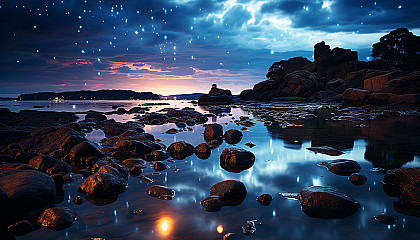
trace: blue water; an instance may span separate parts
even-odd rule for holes
[[[232,145],[225,143],[213,150],[210,158],[202,160],[193,155],[183,160],[165,161],[170,168],[156,175],[151,167],[145,168],[144,175],[153,179],[155,183],[146,183],[137,177],[130,177],[127,191],[119,195],[118,200],[105,206],[96,206],[85,200],[82,205],[76,205],[70,200],[78,195],[77,188],[84,181],[81,175],[73,174],[76,181],[65,185],[65,200],[58,206],[66,206],[78,212],[78,218],[72,227],[62,231],[54,231],[43,228],[17,239],[88,239],[92,238],[115,239],[220,239],[228,232],[241,233],[243,224],[248,220],[260,220],[255,233],[245,239],[418,239],[420,226],[420,218],[401,214],[394,209],[393,202],[399,200],[385,195],[382,186],[383,172],[372,171],[372,168],[420,167],[420,131],[418,118],[413,116],[389,117],[379,117],[374,120],[365,121],[361,128],[360,123],[326,120],[323,116],[304,122],[302,127],[283,128],[276,126],[267,127],[251,115],[257,125],[242,132],[244,136],[241,142],[235,145],[255,153],[256,162],[250,169],[237,173],[228,172],[220,167],[219,157],[223,149]],[[362,207],[357,213],[343,219],[330,220],[311,218],[301,211],[298,201],[281,197],[279,193],[290,192],[295,193],[311,185],[322,186],[333,186],[360,202]],[[199,202],[209,195],[210,188],[213,184],[228,179],[239,180],[245,184],[248,193],[244,201],[237,207],[223,207],[220,212],[212,213],[204,211]],[[361,173],[369,179],[363,186],[352,185],[347,177],[335,175],[317,164],[323,160],[344,159],[356,160],[362,167]],[[168,147],[172,142],[183,140],[195,146],[203,142],[204,126],[193,126],[191,131],[182,132],[172,135],[162,133],[171,128],[175,128],[174,123],[158,126],[146,126],[145,130],[161,140]],[[103,101],[70,101],[61,103],[44,101],[44,105],[52,107],[41,110],[60,111],[110,111],[115,102]],[[174,200],[166,201],[150,197],[145,192],[148,187],[155,184],[168,186],[176,191]],[[236,118],[249,113],[239,108],[232,108],[231,113],[222,117],[210,118],[208,122],[216,122],[223,125],[224,130],[242,128],[233,122],[232,116]],[[313,153],[305,148],[326,145],[340,149],[345,153],[337,157]],[[32,109],[41,102],[0,102],[13,111],[24,109]],[[378,222],[373,218],[384,211],[400,218],[393,227]],[[172,107],[192,107],[201,112],[208,113],[206,108],[195,106],[185,101],[168,101]],[[258,196],[267,192],[273,196],[273,202],[268,206],[262,206],[255,200]],[[98,141],[104,136],[100,129],[86,135],[91,141]],[[107,118],[115,118],[119,121],[130,121],[134,115],[111,115]],[[133,101],[117,101],[128,109],[142,103]],[[257,146],[250,148],[244,145],[248,142],[253,142]],[[166,106],[158,106],[151,109],[158,110]]]

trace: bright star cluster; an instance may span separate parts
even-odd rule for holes
[[[359,59],[368,60],[371,45],[379,40],[380,36],[398,27],[407,27],[415,33],[419,33],[420,21],[417,16],[420,9],[420,2],[413,0],[377,1],[363,0],[262,0],[133,0],[121,1],[99,0],[4,0],[0,2],[0,25],[2,32],[0,39],[0,95],[9,96],[38,91],[66,91],[86,89],[132,89],[138,91],[151,91],[161,94],[207,92],[213,82],[236,93],[264,79],[266,71],[273,62],[296,56],[303,56],[313,60],[313,45],[323,40],[333,47],[338,46],[359,50]]]

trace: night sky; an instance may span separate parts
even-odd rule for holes
[[[61,91],[115,89],[131,89],[137,91],[151,91],[162,95],[199,92],[208,92],[213,82],[222,88],[231,89],[235,95],[264,79],[267,70],[273,62],[297,56],[304,56],[313,61],[313,45],[323,40],[333,47],[344,47],[359,51],[359,59],[366,61],[371,53],[371,47],[381,36],[398,27],[406,27],[416,35],[420,35],[420,0],[338,0],[334,1],[310,0],[268,0],[264,1],[246,0],[157,0],[153,1],[139,0],[62,0],[0,0],[0,96],[15,97],[19,94],[43,91]]]

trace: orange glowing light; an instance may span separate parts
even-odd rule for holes
[[[173,222],[172,218],[164,217],[160,219],[159,218],[157,225],[157,229],[159,233],[163,236],[167,236],[171,233]]]
[[[218,230],[216,231],[220,234],[223,233],[223,226],[222,225],[218,225],[216,230]]]

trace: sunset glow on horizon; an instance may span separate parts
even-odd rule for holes
[[[367,61],[371,53],[371,47],[381,36],[398,27],[406,27],[415,34],[420,35],[420,21],[417,16],[420,2],[414,0],[400,1],[334,0],[329,1],[251,0],[223,0],[213,1],[197,0],[187,1],[175,0],[131,1],[81,0],[76,1],[62,0],[33,1],[23,0],[7,0],[0,2],[0,24],[2,31],[0,46],[0,96],[15,97],[20,94],[44,91],[67,91],[113,89],[129,89],[137,91],[149,91],[164,95],[188,93],[207,93],[213,83],[236,94],[265,79],[266,72],[273,62],[297,56],[304,56],[313,62],[313,47],[317,42],[324,41],[332,47],[350,48],[359,52],[359,60]]]

